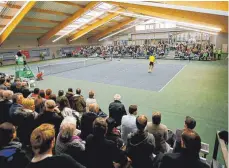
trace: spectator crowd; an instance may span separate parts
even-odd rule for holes
[[[173,134],[162,122],[162,113],[153,111],[151,120],[144,115],[139,115],[138,105],[129,105],[127,112],[120,95],[114,94],[114,101],[110,103],[107,115],[100,107],[96,99],[94,91],[90,91],[86,99],[82,96],[80,87],[75,90],[70,87],[67,91],[59,90],[57,95],[50,89],[43,90],[37,87],[31,92],[23,82],[19,79],[13,80],[3,77],[0,80],[0,168],[65,168],[134,168],[205,168],[210,167],[200,159],[199,154],[201,147],[201,138],[195,130],[196,122],[194,118],[187,116],[184,120],[184,128],[180,129],[179,133]]]

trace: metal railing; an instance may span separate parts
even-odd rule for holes
[[[211,168],[213,168],[217,167],[217,158],[219,146],[220,146],[221,152],[222,150],[223,157],[225,164],[225,168],[228,168],[228,150],[224,141],[225,140],[220,139],[219,135],[219,131],[217,131],[215,141],[214,149],[213,154],[213,158],[211,166]]]

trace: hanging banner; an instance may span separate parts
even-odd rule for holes
[[[25,58],[30,58],[30,54],[28,50],[22,50],[21,53],[27,57]]]

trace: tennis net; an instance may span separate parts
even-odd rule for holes
[[[38,71],[39,72],[43,72],[46,77],[46,75],[55,74],[72,70],[77,69],[94,65],[103,63],[111,61],[108,59],[104,60],[104,59],[98,57],[96,58],[92,57],[94,58],[88,58],[84,60],[80,61],[75,61],[59,63],[54,64],[42,65],[37,67]]]

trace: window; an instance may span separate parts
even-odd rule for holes
[[[135,26],[136,31],[140,31],[145,30],[145,25],[139,25]]]

